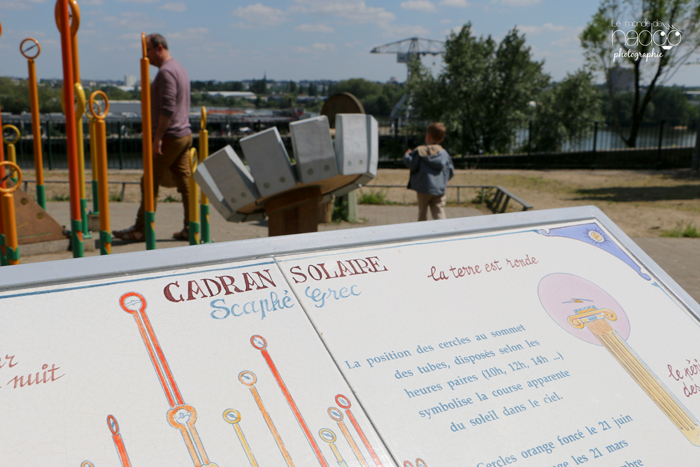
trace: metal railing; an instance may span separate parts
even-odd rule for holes
[[[108,181],[108,184],[121,185],[120,197],[115,201],[122,202],[125,198],[125,190],[127,185],[139,185],[140,187],[140,182],[132,181]],[[71,182],[67,180],[44,180],[44,184],[49,184],[53,183],[58,184],[68,184]],[[23,190],[27,193],[29,183],[33,183],[36,184],[36,180],[22,180],[23,186]],[[93,182],[86,180],[86,186]]]

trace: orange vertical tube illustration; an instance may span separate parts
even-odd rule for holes
[[[239,374],[238,378],[241,383],[248,386],[269,429],[288,466],[290,467],[294,467],[294,464],[269,414],[266,409],[258,392],[255,386],[257,379],[256,375],[250,371],[243,371]]]
[[[149,60],[147,56],[147,45],[145,31],[142,34],[142,50],[143,56],[140,62],[141,72],[141,97],[142,119],[142,132],[143,176],[143,192],[144,214],[146,241],[146,248],[151,250],[156,248],[155,233],[155,214],[152,153],[152,126],[150,85],[149,66]]]
[[[185,403],[173,376],[165,356],[146,313],[146,300],[142,295],[136,292],[131,292],[121,295],[120,302],[122,309],[134,317],[141,336],[169,404],[170,408],[167,413],[167,419],[170,425],[179,430],[195,467],[217,467],[216,463],[210,463],[207,455],[195,426],[197,415],[195,408]]]
[[[339,393],[335,398],[337,405],[345,410],[352,424],[355,429],[360,437],[363,443],[369,452],[375,463],[379,467],[383,467],[379,459],[374,450],[370,444],[363,431],[359,425],[350,409],[351,405],[349,399]]]
[[[309,429],[302,415],[284,382],[272,359],[266,349],[267,343],[263,337],[258,335],[253,335],[250,340],[253,347],[261,351],[261,353],[279,386],[302,430],[312,448],[319,463],[324,467],[329,467],[319,447]]]
[[[343,434],[351,448],[356,457],[362,466],[363,467],[368,467],[363,455],[362,454],[343,421],[343,414],[337,407],[331,407],[328,409],[328,413],[331,418],[337,422],[339,428]]]
[[[108,426],[112,435],[113,441],[119,455],[120,461],[123,467],[132,467],[121,435],[119,431],[119,426],[116,419],[113,415],[108,415],[107,420]]]
[[[27,38],[22,41],[20,45],[20,51],[27,60],[28,64],[30,107],[32,119],[33,144],[34,162],[36,177],[36,185],[37,201],[42,208],[46,209],[45,189],[44,184],[42,147],[39,106],[35,60],[41,52],[41,48],[39,42],[33,38]]]

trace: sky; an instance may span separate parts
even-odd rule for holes
[[[406,78],[406,65],[397,63],[395,54],[369,54],[373,47],[413,37],[441,40],[470,21],[476,35],[491,36],[499,40],[514,26],[523,32],[536,60],[544,60],[544,68],[556,82],[583,66],[584,60],[578,36],[598,8],[599,0],[232,0],[77,0],[80,10],[79,44],[81,76],[83,80],[124,79],[124,75],[139,75],[140,43],[141,32],[160,32],[168,40],[171,53],[186,69],[192,80],[238,80],[267,78],[277,80],[302,80],[363,78],[384,83],[393,77],[403,82]],[[36,62],[38,78],[62,78],[60,38],[54,19],[55,0],[0,0],[0,20],[3,30],[0,39],[0,76],[27,77],[27,61],[19,54],[19,43],[31,36],[40,42],[42,51]],[[684,66],[670,83],[691,86],[700,85],[700,66]],[[440,57],[427,56],[422,61],[436,73],[441,69]]]

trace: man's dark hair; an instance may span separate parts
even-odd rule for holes
[[[160,45],[162,45],[164,49],[168,50],[168,45],[166,39],[160,34],[157,33],[155,34],[150,35],[150,40],[154,47],[156,47]]]

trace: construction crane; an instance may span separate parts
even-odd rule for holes
[[[445,53],[444,42],[415,37],[383,45],[373,48],[370,53],[388,53],[397,54],[397,63],[407,63],[407,83],[410,76],[410,63],[414,58],[418,58],[423,55],[431,55],[436,56]],[[391,113],[392,120],[402,115],[407,118],[410,114],[411,107],[409,97],[406,93],[394,107]]]
[[[415,37],[379,46],[372,49],[370,53],[391,53],[397,55],[397,63],[407,63],[408,72],[410,75],[410,67],[408,66],[413,59],[425,55],[431,55],[436,56],[445,53],[444,42],[442,41],[424,39]]]

